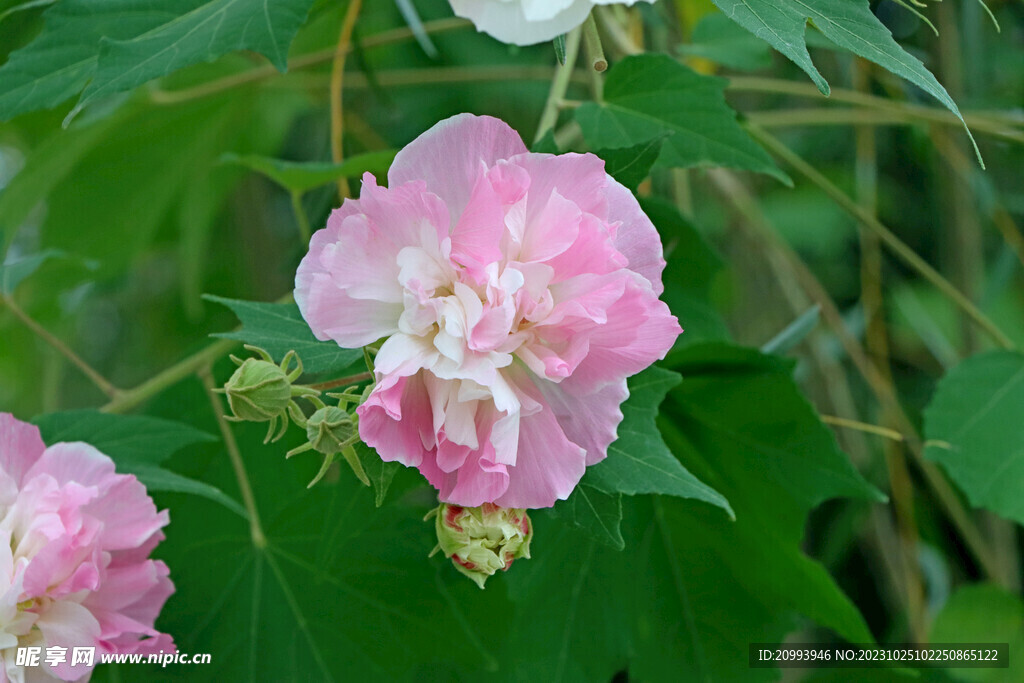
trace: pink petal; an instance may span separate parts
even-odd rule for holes
[[[74,647],[91,646],[98,644],[100,632],[99,624],[88,609],[79,604],[69,601],[58,601],[49,605],[40,615],[36,623],[42,634],[45,647],[55,646],[67,648],[67,661],[52,668],[44,663],[48,670],[57,675],[60,679],[70,681],[76,680],[89,672],[91,668],[82,665],[70,666],[71,652]]]
[[[152,500],[148,495],[144,486],[132,475],[122,475],[117,483],[108,489],[104,495],[90,503],[85,509],[88,513],[106,522],[99,542],[105,550],[118,550],[134,548],[143,544],[169,522],[169,514],[167,510],[158,512]]]
[[[306,260],[300,266],[296,279],[295,299],[304,318],[317,338],[323,341],[332,339],[344,348],[356,348],[367,345],[398,331],[397,323],[404,307],[399,303],[387,304],[371,300],[354,299],[334,284],[331,275],[304,267]]]
[[[633,194],[623,186],[610,178],[605,191],[608,201],[608,221],[621,223],[618,227],[614,241],[615,248],[627,259],[629,269],[643,276],[651,285],[655,295],[660,296],[663,291],[661,276],[666,264],[660,236],[655,227],[643,211]]]
[[[506,178],[507,174],[485,172],[480,173],[467,204],[458,219],[452,232],[452,258],[462,265],[468,267],[478,276],[486,265],[502,260],[501,239],[505,231],[505,215],[506,199],[495,187],[495,182],[507,185],[512,184],[515,179]],[[510,187],[502,188],[505,194],[513,193]]]
[[[594,328],[591,334],[588,355],[562,384],[565,390],[577,396],[590,394],[607,384],[635,374],[664,357],[682,331],[676,319],[665,304],[654,296],[646,282],[638,277],[629,280],[623,296],[607,310],[607,323]]]
[[[617,429],[623,418],[620,405],[629,397],[628,384],[624,381],[611,383],[589,395],[579,396],[568,395],[559,385],[546,382],[537,382],[537,386],[568,439],[586,450],[586,466],[594,465],[607,457],[607,448],[617,437]]]
[[[554,413],[532,381],[521,370],[516,385],[519,390],[542,405],[541,410],[520,420],[519,431],[519,447],[515,467],[509,467],[509,481],[507,491],[491,502],[504,507],[529,508],[551,507],[558,500],[567,498],[580,480],[586,468],[586,453],[583,448],[569,440],[559,424]]]
[[[511,161],[525,170],[531,179],[527,222],[531,224],[545,208],[552,192],[556,191],[562,197],[575,205],[584,213],[588,213],[605,220],[608,215],[608,200],[604,193],[609,178],[605,170],[604,161],[595,155],[569,153],[556,156],[543,154],[530,154],[514,157]]]
[[[12,480],[16,486],[20,486],[26,473],[29,469],[42,454],[45,449],[38,427],[18,420],[9,413],[0,413],[0,471]]]
[[[577,205],[561,196],[556,189],[549,194],[546,202],[531,215],[528,213],[519,260],[525,262],[543,262],[562,254],[577,241],[583,216]]]
[[[453,220],[460,216],[467,205],[472,191],[481,172],[481,167],[491,167],[499,161],[527,151],[519,135],[504,122],[492,117],[461,114],[438,123],[400,151],[393,162],[388,175],[390,186],[417,180],[425,180],[429,190],[442,198]]]
[[[357,409],[359,417],[359,433],[365,443],[375,449],[384,461],[397,461],[407,466],[418,467],[434,444],[434,433],[430,399],[421,376],[418,374],[408,378],[391,377],[381,378],[366,402]]]
[[[511,480],[508,467],[495,462],[494,447],[488,442],[480,449],[470,454],[463,466],[453,473],[446,475],[442,484],[439,488],[439,500],[468,507],[475,507],[495,500],[507,490]]]
[[[613,240],[607,225],[602,221],[590,214],[583,214],[576,240],[567,250],[546,262],[554,270],[556,283],[580,275],[600,275],[614,272],[629,265],[629,260],[613,246]]]

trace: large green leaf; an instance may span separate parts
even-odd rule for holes
[[[726,15],[777,49],[803,69],[811,78],[823,94],[829,94],[831,88],[810,59],[805,40],[805,32],[808,21],[832,42],[908,80],[932,95],[963,121],[958,107],[943,87],[920,61],[909,54],[895,42],[890,31],[872,13],[868,0],[712,0]]]
[[[398,470],[402,467],[399,462],[384,462],[375,450],[359,440],[354,446],[358,458],[374,489],[376,507],[381,507],[385,499],[392,482]]]
[[[932,400],[925,412],[926,457],[942,465],[975,506],[986,508],[1024,525],[1024,419],[1024,353],[997,351],[971,357],[954,368],[939,384]]]
[[[589,536],[618,550],[624,549],[625,543],[620,527],[622,520],[622,493],[610,494],[581,483],[574,490],[567,500],[559,502],[553,509],[553,514],[580,529]]]
[[[289,351],[294,350],[299,356],[307,373],[316,374],[345,370],[363,358],[362,349],[344,349],[332,341],[323,342],[316,339],[295,304],[279,304],[234,300],[206,294],[205,299],[227,306],[237,315],[243,324],[242,330],[212,335],[218,337],[237,340],[265,349],[279,363]]]
[[[46,444],[62,442],[86,442],[113,459],[119,472],[135,475],[151,491],[173,491],[201,496],[214,501],[243,517],[247,514],[242,506],[214,486],[165,469],[159,466],[173,454],[187,447],[217,440],[209,434],[183,423],[146,416],[122,416],[84,410],[53,413],[40,416],[33,421],[39,428]]]
[[[735,120],[735,112],[726,104],[723,92],[727,81],[716,77],[701,75],[665,55],[650,54],[629,57],[619,62],[608,72],[602,104],[587,102],[575,112],[587,142],[594,148],[620,148],[634,146],[668,135],[658,163],[680,167],[705,167],[724,166],[770,174],[785,182],[790,180],[774,163],[769,155],[753,141]]]
[[[686,466],[728,496],[737,514],[734,522],[711,507],[672,497],[624,497],[622,531],[628,550],[619,554],[592,541],[587,533],[551,524],[545,516],[536,515],[531,561],[517,563],[503,579],[508,584],[515,613],[502,662],[518,651],[531,654],[501,680],[606,681],[625,669],[633,681],[775,681],[776,671],[748,669],[747,652],[749,642],[779,642],[799,624],[798,615],[809,617],[855,643],[873,639],[857,609],[822,568],[800,549],[808,514],[815,505],[834,496],[874,497],[877,493],[857,474],[790,378],[791,364],[753,351],[719,344],[702,344],[685,348],[673,357],[685,380],[668,394],[662,424],[668,443]]]
[[[719,344],[701,344],[682,349],[672,357],[673,367],[684,375],[684,383],[669,396],[662,425],[668,445],[689,469],[728,498],[736,513],[736,523],[709,515],[699,506],[674,506],[678,527],[687,531],[679,536],[680,567],[703,562],[705,557],[718,557],[734,580],[761,597],[765,605],[785,606],[831,628],[852,642],[872,639],[858,611],[840,591],[822,567],[802,554],[801,543],[808,512],[823,501],[839,496],[880,500],[885,498],[863,480],[792,381],[789,362],[746,349]]]
[[[1024,662],[1019,653],[1024,652],[1024,603],[1019,596],[995,585],[981,584],[960,587],[950,598],[936,617],[932,626],[929,639],[931,643],[1009,643],[1009,667],[998,669],[954,669],[950,671],[951,678],[960,681],[995,683],[1013,683],[1024,680]]]
[[[640,183],[649,176],[651,170],[661,153],[664,138],[656,138],[630,147],[613,149],[598,150],[595,154],[604,160],[607,173],[620,183],[635,193]]]
[[[179,450],[196,444],[217,440],[212,436],[187,424],[154,417],[112,415],[89,410],[53,413],[40,416],[33,421],[39,428],[46,443],[85,441],[115,460],[119,466],[132,464],[155,465],[162,463]]]
[[[181,651],[213,653],[213,664],[201,667],[170,666],[159,672],[160,680],[215,681],[278,681],[413,680],[430,668],[450,664],[493,672],[498,662],[480,641],[485,624],[467,620],[466,610],[486,604],[491,615],[507,609],[499,591],[482,591],[455,571],[443,557],[428,558],[436,540],[433,524],[422,522],[426,512],[437,504],[436,495],[413,470],[398,469],[388,503],[377,509],[374,493],[355,478],[344,464],[312,489],[306,487],[321,464],[317,458],[285,460],[284,453],[304,440],[303,430],[291,429],[280,444],[264,445],[261,425],[232,425],[266,541],[264,547],[253,543],[248,522],[203,501],[165,493],[159,500],[170,507],[172,520],[157,554],[168,563],[177,592],[165,609],[160,627],[173,635]],[[207,429],[216,429],[208,400],[197,383],[182,383],[153,406],[157,411],[178,415]],[[202,469],[204,480],[230,493],[237,488],[235,472],[222,448],[207,446],[195,455],[208,464]]]
[[[45,28],[28,46],[15,52],[0,70],[0,121],[25,112],[54,106],[86,88],[74,111],[99,98],[127,90],[186,66],[211,60],[233,50],[253,50],[266,56],[280,71],[286,69],[287,49],[314,0],[62,0],[44,13]]]
[[[623,493],[628,495],[656,493],[700,500],[722,508],[731,516],[732,511],[727,500],[684,468],[665,444],[655,422],[659,406],[668,392],[681,381],[678,374],[655,366],[629,379],[630,398],[622,405],[623,420],[618,429],[618,438],[608,447],[608,457],[603,461],[588,468],[581,482],[607,494]]]

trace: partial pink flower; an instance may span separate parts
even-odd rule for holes
[[[509,508],[545,508],[570,495],[587,467],[604,459],[622,418],[619,405],[628,397],[626,379],[664,356],[682,330],[659,297],[664,263],[659,235],[630,192],[606,174],[602,160],[590,154],[530,154],[517,134],[500,120],[463,114],[439,123],[400,152],[388,174],[388,188],[379,187],[371,174],[364,176],[361,195],[333,212],[325,229],[316,233],[297,273],[295,299],[316,337],[354,348],[385,339],[376,357],[376,387],[358,411],[360,436],[385,459],[416,467],[440,491],[440,501],[470,507],[490,503]]]
[[[470,19],[478,29],[503,42],[519,45],[528,45],[548,41],[582,24],[595,5],[623,4],[632,5],[638,2],[654,2],[654,0],[449,0],[454,12],[458,16]]]
[[[171,637],[154,629],[154,621],[174,589],[165,563],[147,558],[150,552],[164,537],[160,529],[168,523],[167,511],[158,513],[144,486],[132,475],[118,475],[110,458],[85,443],[59,443],[46,448],[36,427],[20,421],[9,414],[0,414],[0,657],[3,661],[0,681],[46,680],[85,681],[91,676],[92,666],[72,663],[74,648],[95,647],[94,664],[106,653],[150,653],[175,651]],[[16,663],[17,648],[41,647],[40,666],[22,667]],[[52,665],[44,660],[48,648],[66,648],[63,662]]]

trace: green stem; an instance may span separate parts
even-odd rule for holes
[[[155,376],[132,389],[120,391],[118,396],[100,409],[104,413],[122,413],[132,410],[164,390],[191,375],[196,373],[229,352],[241,342],[224,339],[216,342]]]
[[[332,389],[348,386],[373,378],[372,372],[365,372],[354,375],[312,385],[308,387],[318,391],[328,391]]]
[[[605,56],[600,37],[593,14],[589,14],[583,25],[583,34],[584,46],[592,67],[595,72],[603,72],[607,70],[608,66],[608,62]]]
[[[760,112],[750,112],[746,114],[748,121],[763,127],[844,126],[848,125],[869,126],[902,125],[914,125],[923,121],[931,123],[960,127],[959,120],[950,115],[938,121],[933,121],[930,113],[926,116],[921,116],[919,112],[868,108],[858,108],[814,107]],[[965,117],[973,129],[980,133],[1016,142],[1024,143],[1024,132],[1002,122],[983,115],[973,115],[965,112]],[[933,113],[943,113],[933,109]]]
[[[955,304],[1003,348],[1013,350],[1015,346],[1011,339],[969,299],[869,212],[859,205],[810,164],[761,128],[748,124],[747,130],[773,152],[822,190],[849,214],[878,235],[885,245],[905,263],[927,280]]]
[[[223,406],[216,393],[211,371],[209,364],[198,372],[208,396],[238,483],[241,495],[249,518],[252,543],[258,550],[267,547],[267,540],[262,528],[251,485],[243,463],[238,445],[230,426],[225,418]]]
[[[540,140],[549,130],[553,129],[557,121],[559,113],[559,106],[566,93],[573,74],[579,51],[581,36],[581,30],[578,26],[566,36],[566,57],[565,64],[556,66],[555,75],[553,79],[545,107],[542,113],[535,138],[535,142]]]
[[[833,88],[828,101],[839,102],[892,112],[919,120],[950,125],[962,126],[960,119],[950,112],[932,107],[908,103],[847,89]],[[765,92],[790,95],[818,100],[823,99],[820,93],[814,85],[779,79],[752,77],[732,77],[726,87],[729,90],[748,92]],[[972,128],[984,129],[988,132],[1005,131],[1024,125],[1024,120],[1017,114],[990,113],[981,114],[964,113],[964,121]]]
[[[53,348],[79,369],[83,374],[91,380],[96,387],[111,399],[117,399],[123,392],[115,386],[76,354],[67,346],[22,310],[10,295],[4,295],[1,300],[15,316],[27,327],[42,340]]]

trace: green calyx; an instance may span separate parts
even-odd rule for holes
[[[476,508],[470,508],[443,503],[426,517],[434,517],[438,541],[434,552],[441,551],[450,559],[457,570],[475,582],[483,590],[486,580],[500,570],[507,570],[515,559],[530,558],[530,544],[533,533],[532,523],[525,509],[505,508],[488,503]]]
[[[320,408],[306,421],[307,443],[288,452],[288,458],[303,452],[314,450],[325,456],[320,470],[307,487],[311,488],[325,476],[338,454],[343,456],[362,483],[367,486],[372,485],[354,449],[354,444],[359,440],[357,424],[358,418],[340,407],[324,405],[319,399],[311,399]],[[338,395],[328,394],[341,400],[341,404],[346,404],[345,398],[354,399],[349,402],[358,402],[360,397],[348,393]]]
[[[357,438],[356,424],[351,415],[337,406],[326,406],[313,414],[307,421],[306,427],[308,440],[313,449],[326,455],[340,453],[345,447],[353,444]]]
[[[282,437],[289,423],[289,415],[297,424],[305,425],[306,419],[294,400],[299,397],[314,398],[320,394],[317,390],[292,383],[302,375],[302,364],[295,351],[289,351],[280,364],[275,364],[267,351],[257,347],[246,345],[246,349],[258,354],[258,358],[240,359],[231,355],[232,361],[239,366],[220,392],[226,394],[232,413],[228,418],[233,421],[270,422],[265,442],[276,441]],[[296,367],[288,369],[294,361]],[[278,419],[281,425],[278,432]]]

